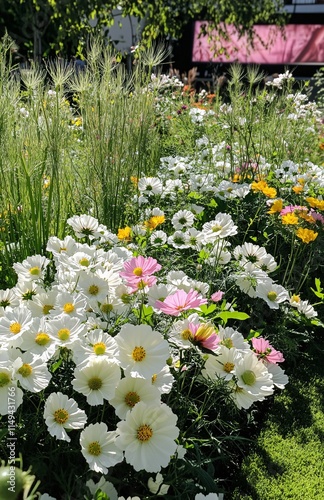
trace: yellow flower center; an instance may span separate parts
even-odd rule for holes
[[[39,332],[36,336],[35,338],[35,342],[39,345],[42,346],[46,345],[50,340],[50,339],[49,335],[43,332]]]
[[[65,341],[69,339],[70,335],[70,330],[66,328],[63,328],[59,330],[57,334],[60,340]]]
[[[21,329],[21,324],[17,322],[15,322],[11,324],[9,328],[11,333],[15,335],[19,333],[20,333]]]
[[[102,342],[101,342],[93,345],[93,350],[96,355],[101,355],[105,353],[106,349],[106,345]]]
[[[110,313],[113,309],[113,305],[111,304],[110,304],[104,303],[106,304],[101,304],[100,308],[103,313],[106,314]]]
[[[267,295],[267,296],[270,301],[275,301],[278,295],[277,294],[275,291],[270,291]]]
[[[55,411],[53,416],[56,423],[63,425],[68,420],[69,416],[69,414],[67,410],[61,408]]]
[[[95,296],[96,295],[97,295],[99,291],[99,287],[98,286],[93,284],[93,285],[90,286],[88,290],[90,294]]]
[[[74,305],[71,303],[65,303],[63,307],[63,311],[68,314],[73,312],[75,309]]]
[[[29,269],[29,273],[33,276],[38,276],[40,274],[41,270],[39,267],[35,266],[36,267],[33,267]]]
[[[139,362],[143,361],[144,360],[146,356],[146,352],[144,348],[141,346],[136,346],[133,351],[132,354],[134,361]]]
[[[189,330],[191,329],[186,329],[181,332],[181,336],[183,340],[191,340],[193,339],[193,335],[191,331]]]
[[[90,263],[89,259],[88,259],[84,257],[79,260],[79,264],[82,266],[87,267],[91,264]]]
[[[252,385],[254,384],[256,380],[256,376],[254,372],[251,370],[247,370],[241,375],[243,382],[247,385]]]
[[[213,233],[214,232],[217,232],[221,230],[222,228],[222,226],[218,225],[214,225],[212,228]]]
[[[227,362],[225,364],[224,362],[223,368],[225,372],[229,373],[234,369],[235,365],[233,363]]]
[[[98,441],[97,441],[90,443],[88,446],[88,453],[94,456],[99,456],[101,453],[101,447]]]
[[[136,267],[135,269],[134,267],[133,274],[135,274],[137,276],[142,276],[143,272],[142,268],[140,267]]]
[[[137,429],[137,439],[142,442],[146,442],[150,440],[153,435],[153,432],[150,426],[144,424]]]
[[[231,338],[226,338],[221,341],[221,345],[223,345],[228,348],[230,349],[230,348],[234,347],[234,344]]]
[[[88,380],[88,387],[92,390],[99,390],[102,386],[102,380],[98,377],[93,377]]]
[[[157,378],[157,374],[153,374],[152,377],[152,384],[154,384],[156,382]]]
[[[44,305],[43,308],[43,314],[45,315],[49,314],[50,310],[54,309],[54,306],[52,305]]]
[[[31,365],[25,363],[18,369],[18,373],[24,377],[29,377],[33,370],[31,366]]]
[[[9,375],[5,372],[0,372],[0,387],[5,387],[3,386],[8,385],[11,379]]]
[[[124,399],[127,406],[131,407],[131,408],[135,406],[140,400],[140,398],[138,394],[135,392],[131,391],[126,394]]]

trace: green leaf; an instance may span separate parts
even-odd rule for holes
[[[234,311],[234,312],[229,311],[225,311],[217,314],[216,317],[218,317],[222,319],[223,321],[227,322],[229,319],[233,319],[242,321],[247,319],[251,317],[247,314],[242,312],[238,312]]]
[[[53,373],[60,367],[62,363],[62,359],[61,358],[51,366],[51,372]]]

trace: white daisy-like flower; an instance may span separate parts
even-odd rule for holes
[[[73,388],[78,392],[86,396],[88,404],[92,406],[100,405],[104,403],[104,400],[109,400],[114,396],[116,387],[121,377],[121,372],[118,364],[107,359],[107,357],[98,357],[90,360],[86,365],[74,370],[74,378],[72,381]]]
[[[173,224],[174,229],[178,230],[182,230],[184,228],[188,228],[192,226],[194,222],[195,217],[193,213],[188,210],[180,210],[174,214],[171,220],[172,226]]]
[[[5,309],[4,316],[0,318],[0,341],[3,345],[17,347],[20,345],[24,332],[28,331],[28,330],[32,323],[33,319],[29,310],[25,305],[20,305],[14,308],[8,307]]]
[[[259,283],[256,288],[256,296],[265,300],[268,305],[271,309],[278,309],[280,303],[284,302],[289,300],[289,294],[287,290],[282,286],[276,284],[270,281],[263,283]]]
[[[251,298],[256,297],[256,290],[257,286],[261,283],[267,284],[273,282],[266,273],[254,265],[253,263],[247,262],[241,270],[233,274],[232,276],[235,280],[236,285],[244,292],[248,294]]]
[[[109,284],[102,276],[98,276],[97,273],[93,273],[89,274],[85,272],[80,272],[78,281],[77,285],[78,291],[83,293],[86,298],[91,301],[95,301],[102,302],[104,301],[109,292]]]
[[[148,472],[159,472],[162,467],[166,467],[170,461],[171,457],[175,452],[177,447],[175,440],[179,434],[179,430],[176,426],[177,421],[177,417],[166,404],[162,404],[155,406],[147,406],[144,402],[139,402],[131,411],[127,413],[126,419],[117,424],[117,434],[116,443],[117,447],[124,451],[126,462],[132,465],[136,471],[145,470]]]
[[[140,325],[124,324],[115,338],[120,351],[119,358],[122,367],[127,375],[149,378],[155,373],[159,372],[162,369],[170,355],[168,342],[164,340],[162,336],[159,332],[155,331],[148,325]]]
[[[80,293],[76,293],[66,292],[62,291],[57,293],[55,304],[54,308],[50,310],[50,317],[53,318],[61,315],[65,316],[78,318],[82,321],[86,320],[87,316],[85,310],[86,310],[87,302],[84,296]]]
[[[273,384],[280,389],[284,389],[289,380],[283,369],[278,365],[274,363],[267,363],[268,362],[265,363],[269,372],[272,376]]]
[[[101,476],[100,480],[96,483],[91,479],[86,482],[86,485],[90,491],[91,494],[94,499],[98,490],[99,490],[104,493],[108,496],[109,500],[118,500],[118,496],[117,491],[113,484],[105,479],[104,476]]]
[[[123,302],[123,300],[114,293],[109,293],[106,298],[103,302],[92,305],[94,311],[100,315],[106,320],[108,320],[115,315],[119,315],[120,316],[126,313],[129,309],[129,304]]]
[[[46,362],[41,358],[28,352],[20,353],[13,363],[14,378],[18,380],[22,388],[35,393],[39,392],[46,388],[48,385],[52,376],[51,375],[47,368]]]
[[[82,429],[86,423],[87,417],[83,410],[79,409],[75,400],[60,392],[54,392],[46,399],[44,410],[44,418],[50,435],[60,440],[64,440],[70,443],[71,439],[65,430]]]
[[[143,177],[139,179],[138,184],[138,188],[141,194],[145,194],[147,196],[153,195],[157,195],[162,193],[163,185],[161,181],[156,177]]]
[[[30,326],[23,336],[19,347],[24,351],[27,351],[41,358],[45,362],[49,360],[54,354],[56,350],[57,346],[56,340],[51,337],[47,332],[47,321],[44,317],[42,318],[35,318]]]
[[[89,466],[90,470],[104,474],[108,473],[108,467],[112,467],[123,460],[123,456],[122,451],[115,445],[116,439],[116,431],[108,431],[107,425],[102,422],[100,423],[90,424],[81,432],[80,437],[81,452]]]
[[[53,319],[49,319],[47,323],[47,331],[50,337],[56,342],[57,346],[62,347],[66,347],[71,349],[74,343],[80,340],[86,332],[86,326],[81,322],[79,318],[70,318],[69,316],[65,316],[61,315]]]
[[[34,317],[40,317],[44,316],[45,317],[49,315],[51,311],[55,308],[56,304],[57,294],[58,296],[58,290],[54,288],[54,289],[35,294],[28,302],[27,305],[33,316]]]
[[[81,342],[73,346],[73,359],[78,366],[98,357],[106,357],[107,359],[118,363],[118,347],[115,339],[101,329],[93,329],[87,333],[87,335],[83,338]]]
[[[72,255],[76,252],[78,248],[78,244],[72,237],[68,235],[62,240],[55,236],[50,237],[47,243],[46,250],[53,253],[54,257],[56,256],[60,257],[61,254]]]
[[[16,294],[15,293],[14,289],[9,289],[9,288],[4,290],[0,290],[0,309],[4,309],[9,306],[13,308],[19,305],[19,300]]]
[[[220,339],[219,346],[224,346],[229,349],[234,348],[241,351],[249,351],[251,350],[248,342],[245,340],[243,335],[239,331],[234,329],[231,327],[225,327],[225,328],[218,324],[218,335]]]
[[[238,358],[235,364],[235,373],[236,383],[238,387],[255,396],[264,397],[273,394],[274,386],[271,374],[263,362],[259,360],[252,351],[244,353],[243,357]]]
[[[188,248],[189,248],[190,245],[186,233],[182,232],[183,231],[178,230],[168,237],[167,242],[167,243],[175,248],[183,249]]]
[[[152,404],[157,406],[160,402],[161,394],[157,388],[152,384],[151,380],[147,380],[143,378],[125,377],[119,381],[113,398],[109,402],[115,409],[116,414],[120,419],[124,419],[128,411],[131,410],[141,401],[148,405]]]
[[[27,303],[36,295],[45,291],[38,283],[38,282],[31,280],[25,281],[18,281],[16,285],[12,289],[19,301],[19,302],[23,301]]]
[[[0,415],[7,415],[10,411],[10,414],[15,413],[18,407],[22,404],[23,400],[23,392],[17,385],[17,381],[13,377],[13,371],[12,362],[9,360],[5,361],[1,361],[0,364]]]
[[[166,280],[167,284],[171,284],[172,285],[178,289],[182,289],[186,291],[187,292],[189,292],[190,288],[190,280],[188,276],[182,271],[171,271],[166,275]]]
[[[18,276],[18,280],[21,281],[39,280],[43,279],[46,269],[46,268],[51,261],[44,256],[39,255],[35,255],[26,258],[22,263],[14,263],[13,267]]]
[[[157,473],[155,478],[154,480],[151,476],[148,480],[147,484],[149,491],[155,495],[160,496],[166,495],[170,487],[170,485],[163,484],[163,479],[164,479],[161,473]]]
[[[227,381],[231,380],[234,376],[234,370],[237,359],[243,355],[239,351],[234,348],[228,348],[222,345],[217,351],[217,355],[208,355],[205,365],[201,372],[202,376],[209,379],[214,380],[221,378]]]
[[[167,235],[164,231],[160,230],[156,230],[158,231],[153,231],[150,237],[150,242],[152,246],[160,246],[165,244],[167,240]]]
[[[153,386],[157,388],[160,392],[162,394],[167,394],[171,392],[172,387],[175,380],[173,376],[170,371],[170,367],[166,364],[162,369],[162,370],[157,373],[153,374],[152,377],[151,381]]]
[[[235,226],[231,216],[225,213],[218,213],[215,218],[215,219],[211,221],[204,224],[202,230],[204,234],[204,238],[206,243],[212,243],[219,239],[226,238],[233,235],[237,234],[237,226]]]
[[[240,261],[244,263],[246,262],[250,262],[260,268],[259,264],[263,262],[263,260],[267,254],[266,249],[257,245],[247,242],[242,245],[239,245],[234,248],[233,253],[235,259]]]
[[[154,305],[157,300],[164,301],[166,297],[170,295],[171,294],[176,292],[177,288],[170,284],[164,285],[166,284],[156,284],[151,287],[150,288],[147,294],[147,303],[154,308],[156,313],[160,314],[162,312],[154,307]]]
[[[181,180],[179,179],[167,179],[165,183],[161,197],[164,198],[168,197],[172,200],[175,200],[178,195],[178,193],[182,191],[183,189],[183,184]]]
[[[91,216],[83,214],[79,216],[75,215],[67,220],[67,224],[71,226],[75,233],[78,238],[88,237],[91,240],[95,238],[95,234],[98,230],[99,224],[98,220]]]
[[[318,314],[315,310],[313,306],[309,304],[308,300],[302,300],[298,299],[300,300],[290,300],[290,304],[297,309],[297,310],[308,318],[316,317]]]
[[[193,500],[221,500],[221,497],[219,496],[215,493],[210,493],[206,495],[203,494],[203,493],[199,493],[195,495],[195,499]],[[222,497],[223,499],[223,494]]]

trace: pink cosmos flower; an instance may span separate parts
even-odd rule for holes
[[[174,316],[179,316],[183,311],[200,307],[202,305],[207,303],[207,300],[202,297],[196,290],[190,289],[188,293],[183,290],[179,290],[173,294],[166,297],[164,301],[157,300],[155,303],[155,307],[159,309],[166,314]]]
[[[193,343],[202,347],[209,350],[214,351],[218,346],[220,342],[220,338],[219,337],[212,326],[207,324],[200,324],[198,328],[194,335]]]
[[[221,290],[215,292],[211,295],[210,299],[214,302],[219,302],[222,298],[224,294],[225,293],[224,292],[220,291]]]
[[[280,211],[280,215],[282,216],[285,215],[289,213],[292,213],[296,211],[306,211],[308,210],[307,207],[303,206],[295,205],[289,205],[285,207]]]
[[[323,226],[324,224],[324,216],[321,214],[317,212],[312,209],[311,209],[309,213],[310,216],[316,221],[322,222],[321,223]]]
[[[268,361],[270,363],[274,364],[285,361],[282,353],[274,349],[267,340],[261,337],[256,338],[252,338],[252,342],[253,350],[259,359]]]
[[[124,263],[124,267],[125,271],[120,272],[120,276],[124,278],[129,285],[135,284],[141,281],[150,276],[161,269],[161,265],[155,259],[151,257],[146,258],[142,256],[134,257],[131,260]]]

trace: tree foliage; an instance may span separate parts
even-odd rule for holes
[[[283,0],[220,0],[216,2],[212,0],[173,0],[106,0],[15,0],[2,0],[0,6],[0,24],[3,35],[6,30],[16,42],[21,52],[30,57],[37,59],[44,55],[50,55],[59,54],[63,56],[75,55],[81,52],[90,35],[104,34],[107,29],[113,22],[113,10],[120,6],[124,16],[134,16],[144,21],[144,26],[141,37],[143,43],[149,44],[155,39],[163,37],[180,38],[184,27],[194,19],[209,20],[212,27],[233,24],[242,34],[247,33],[251,35],[253,25],[257,23],[272,23],[283,25],[286,20],[286,15],[283,9]]]

